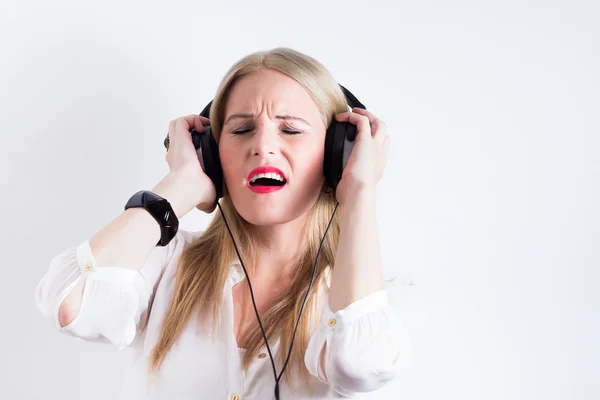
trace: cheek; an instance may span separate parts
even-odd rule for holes
[[[297,152],[294,159],[295,163],[295,169],[297,174],[301,174],[304,178],[316,183],[322,178],[324,178],[323,173],[324,150],[322,146],[313,145],[310,149],[305,148]]]
[[[227,141],[228,140],[223,139],[223,143],[219,144],[219,155],[224,175],[227,180],[234,176],[241,162],[241,158],[235,149],[235,146],[231,146]]]

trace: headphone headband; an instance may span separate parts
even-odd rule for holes
[[[340,84],[339,85],[344,93],[347,103],[352,107],[357,107],[366,110],[366,108],[350,91]]]

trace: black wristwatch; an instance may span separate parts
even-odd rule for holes
[[[125,210],[136,207],[141,207],[147,210],[159,224],[161,228],[161,237],[156,246],[166,246],[171,241],[178,231],[179,222],[173,209],[169,202],[163,198],[150,191],[142,190],[133,195],[128,201],[125,206]]]

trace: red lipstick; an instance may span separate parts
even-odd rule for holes
[[[271,166],[262,166],[254,169],[248,174],[247,179],[246,186],[252,191],[256,193],[268,193],[276,191],[282,189],[287,183],[287,182],[280,186],[254,186],[250,185],[250,181],[254,175],[259,174],[272,173],[276,173],[280,175],[287,181],[285,174],[279,169],[275,167]]]

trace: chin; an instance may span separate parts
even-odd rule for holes
[[[312,207],[319,197],[320,189],[314,192],[305,191],[301,193],[293,193],[289,191],[289,187],[284,189],[280,192],[269,194],[256,194],[251,192],[245,187],[240,190],[234,190],[229,192],[230,197],[233,205],[242,218],[252,225],[263,226],[283,224],[296,220],[306,214]]]
[[[247,203],[242,208],[235,207],[242,218],[252,225],[263,226],[283,224],[294,220],[303,214],[302,212],[291,212],[283,207],[253,207]]]
[[[287,201],[271,202],[260,202],[250,201],[246,198],[239,198],[241,199],[231,198],[232,202],[236,210],[244,220],[253,225],[260,226],[264,226],[284,224],[295,220],[306,214],[311,208],[310,202],[306,201],[300,203]]]

